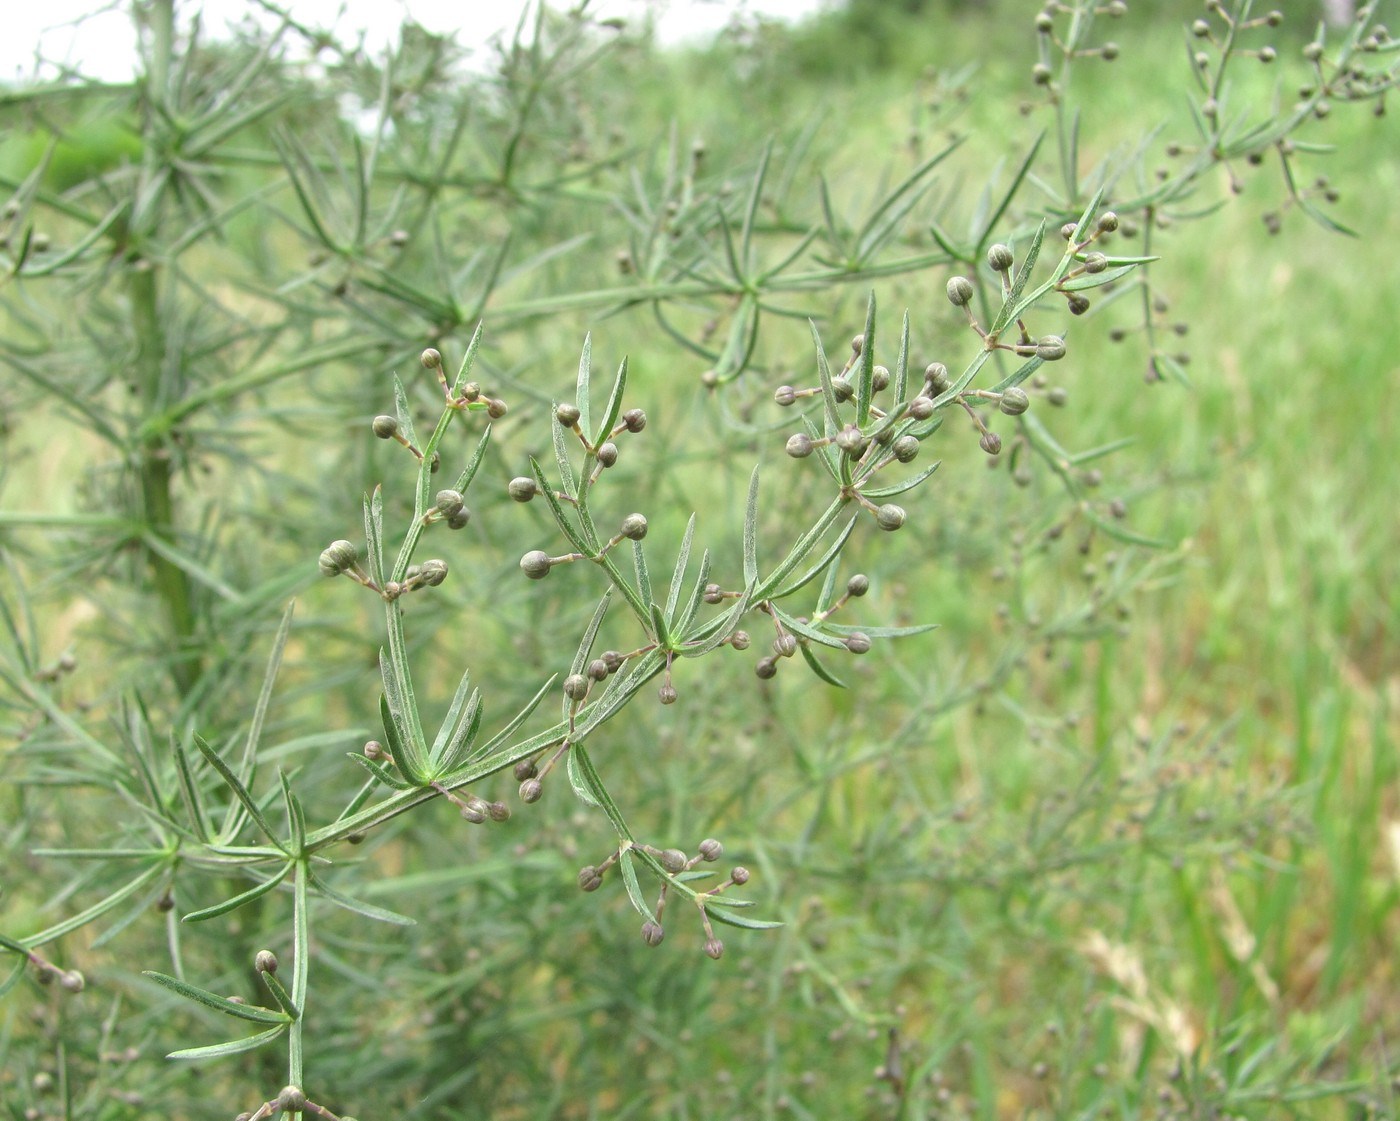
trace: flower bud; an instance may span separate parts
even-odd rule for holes
[[[710,862],[717,861],[723,854],[723,845],[718,839],[708,838],[699,843],[698,850],[703,860]]]
[[[396,435],[399,429],[399,424],[396,417],[388,415],[380,415],[375,417],[372,423],[372,429],[375,436],[381,439],[390,439]]]
[[[276,973],[278,968],[278,959],[271,950],[259,950],[255,957],[255,969],[260,973]]]
[[[1011,269],[1014,263],[1014,255],[1008,246],[999,243],[991,246],[987,252],[987,262],[992,269],[999,273],[1003,273]]]
[[[1100,52],[1102,58],[1106,61],[1113,61],[1120,55],[1120,46],[1116,43],[1111,41],[1105,43],[1102,47]]]
[[[620,530],[622,536],[630,540],[638,541],[643,539],[648,533],[648,523],[646,517],[640,513],[631,513],[624,518]]]
[[[442,364],[441,355],[437,349],[431,347],[424,349],[420,356],[420,363],[424,368],[435,370],[440,369]]]
[[[1038,341],[1036,351],[1037,356],[1045,361],[1056,361],[1065,357],[1066,349],[1064,341],[1060,336],[1052,335],[1041,336]]]
[[[460,492],[454,489],[444,489],[436,493],[435,500],[435,508],[445,516],[450,516],[461,511],[464,505],[464,497]]]
[[[1067,307],[1071,314],[1077,316],[1082,315],[1089,310],[1091,305],[1089,299],[1078,292],[1069,294],[1067,301]]]
[[[832,379],[833,394],[838,404],[850,401],[855,396],[855,390],[850,381],[842,377]]]
[[[777,636],[773,641],[772,646],[774,654],[780,657],[791,657],[796,653],[799,645],[798,640],[794,635],[785,633]]]
[[[531,579],[538,580],[547,577],[552,567],[552,561],[548,554],[541,550],[533,550],[524,554],[519,563],[521,570]]]
[[[628,432],[633,433],[639,433],[645,428],[647,421],[646,413],[640,407],[625,411],[621,416]]]
[[[742,886],[747,883],[750,878],[750,873],[744,866],[737,866],[732,869],[730,879],[737,886]]]
[[[999,435],[991,430],[982,434],[979,445],[983,451],[990,455],[995,455],[999,454],[1002,448],[1002,441]]]
[[[793,386],[787,385],[782,385],[775,390],[774,397],[777,404],[784,407],[794,405],[796,398],[796,392]]]
[[[508,484],[508,495],[514,501],[520,503],[530,502],[539,490],[536,480],[530,477],[521,476],[512,479]]]
[[[851,348],[854,356],[859,356],[863,350],[865,342],[865,337],[863,333],[853,336],[851,343]]]
[[[682,851],[674,848],[661,851],[656,857],[664,870],[672,874],[677,874],[685,870],[689,857]]]
[[[724,944],[719,938],[711,937],[706,940],[704,947],[704,951],[709,958],[717,960],[723,955],[724,949]]]
[[[59,977],[60,986],[66,991],[73,994],[81,993],[85,987],[85,978],[82,972],[72,968],[61,973]]]
[[[517,781],[522,782],[528,779],[536,777],[538,772],[535,760],[530,758],[517,760],[513,767],[513,774]]]
[[[1032,76],[1034,83],[1038,85],[1047,86],[1051,83],[1052,77],[1052,72],[1049,66],[1043,63],[1036,63],[1032,68]]]
[[[1038,32],[1042,34],[1047,34],[1053,30],[1053,17],[1047,12],[1043,11],[1036,16],[1035,23],[1035,27]]]
[[[846,636],[843,643],[850,653],[858,655],[868,653],[872,645],[870,637],[861,632],[856,632]]]
[[[653,948],[660,945],[664,938],[664,929],[660,924],[652,920],[648,920],[643,923],[641,930],[642,939],[646,945]]]
[[[1105,233],[1110,233],[1116,231],[1119,227],[1119,219],[1116,213],[1112,211],[1106,211],[1099,216],[1097,223],[1097,227],[1100,232]]]
[[[834,443],[844,452],[853,458],[857,458],[864,453],[869,444],[868,438],[855,425],[848,425],[836,434]]]
[[[578,423],[581,415],[580,410],[573,404],[564,403],[557,406],[555,412],[556,422],[565,427],[572,427]]]
[[[870,585],[869,578],[863,574],[856,574],[849,577],[846,587],[846,594],[851,597],[856,598],[862,597],[868,593]]]
[[[1047,395],[1048,402],[1055,407],[1061,407],[1067,403],[1068,397],[1068,391],[1063,387],[1053,387]]]
[[[879,507],[876,512],[876,520],[880,529],[887,531],[896,531],[906,522],[906,511],[901,507],[892,503],[887,503]]]
[[[590,865],[580,869],[577,878],[578,885],[583,892],[594,892],[603,884],[603,874],[596,866]]]
[[[813,452],[813,443],[810,437],[804,433],[796,433],[789,437],[785,446],[786,453],[790,456],[796,458],[805,458]]]
[[[760,679],[765,680],[773,678],[777,672],[776,659],[771,656],[765,656],[758,661],[755,666],[755,673]]]
[[[304,1111],[308,1101],[303,1091],[296,1086],[288,1085],[279,1094],[277,1100],[278,1107],[284,1112],[290,1114],[295,1112]]]
[[[965,307],[971,302],[975,292],[973,284],[966,277],[956,276],[947,281],[946,291],[948,300],[956,306]]]
[[[605,680],[609,673],[607,663],[600,658],[590,661],[587,668],[587,676],[594,681],[600,681]]]
[[[909,415],[918,420],[925,420],[930,418],[935,410],[933,399],[926,396],[920,395],[911,400],[908,407]]]
[[[543,790],[542,782],[537,778],[530,778],[521,783],[519,790],[519,795],[522,801],[528,804],[534,803],[540,800]]]
[[[487,415],[492,419],[499,419],[507,415],[509,408],[506,402],[501,399],[490,399],[487,405]]]
[[[605,468],[609,468],[616,463],[619,455],[619,450],[616,444],[611,442],[603,442],[597,449],[596,455],[599,463]]]
[[[1003,393],[998,407],[1004,414],[1013,416],[1020,415],[1026,412],[1030,405],[1029,395],[1022,389],[1018,387],[1013,387]]]
[[[319,568],[322,575],[329,578],[342,574],[351,568],[357,561],[357,551],[354,545],[346,540],[336,540],[320,554]]]
[[[666,705],[674,704],[678,698],[678,692],[670,682],[666,682],[659,687],[658,694],[658,698],[661,704]]]
[[[588,679],[583,674],[572,674],[567,676],[563,684],[563,691],[570,700],[581,701],[586,697],[589,689]]]
[[[920,449],[919,439],[907,434],[896,439],[892,446],[893,454],[899,463],[910,463],[918,456]]]
[[[926,367],[924,373],[924,379],[927,386],[934,395],[944,393],[951,385],[948,368],[942,362],[931,362]]]
[[[872,368],[872,389],[876,392],[884,391],[890,385],[891,377],[888,368],[882,365],[877,365]]]
[[[723,587],[717,583],[708,583],[703,590],[703,599],[705,603],[713,605],[722,602],[724,598]]]
[[[751,638],[749,633],[743,630],[735,630],[730,637],[730,645],[736,650],[742,651],[748,649],[751,643]]]

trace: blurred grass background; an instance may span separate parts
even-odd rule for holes
[[[1170,543],[1155,554],[1086,538],[1044,473],[1017,489],[950,423],[940,474],[893,539],[853,544],[850,563],[874,579],[861,620],[942,623],[930,636],[877,645],[838,692],[788,670],[760,687],[742,657],[679,667],[680,705],[640,706],[606,756],[606,778],[659,843],[691,844],[712,833],[757,874],[748,891],[783,930],[732,937],[721,964],[699,961],[697,934],[678,921],[659,951],[642,946],[620,891],[580,897],[572,872],[606,855],[610,834],[558,790],[498,835],[426,820],[365,845],[374,901],[421,917],[407,936],[326,915],[312,990],[335,1009],[312,1027],[312,1069],[361,1116],[637,1118],[1392,1116],[1397,857],[1397,532],[1392,481],[1398,402],[1393,263],[1400,157],[1390,122],[1359,109],[1325,122],[1334,153],[1314,163],[1342,191],[1333,213],[1361,236],[1339,237],[1290,212],[1274,238],[1259,217],[1284,203],[1275,174],[1247,175],[1243,196],[1214,214],[1154,233],[1154,279],[1169,296],[1191,383],[1146,384],[1142,347],[1107,337],[1133,315],[1114,304],[1073,327],[1070,356],[1054,373],[1070,404],[1045,420],[1071,449],[1134,440],[1099,466],[1136,530]],[[626,54],[607,73],[598,104],[624,108],[627,137],[704,139],[708,167],[749,169],[768,135],[803,129],[837,199],[868,196],[954,134],[969,136],[947,177],[1002,178],[1049,120],[1032,103],[1030,9],[1001,6],[827,18],[795,30],[752,24],[705,51]],[[515,439],[542,442],[545,403],[569,385],[585,329],[601,369],[630,354],[632,399],[651,416],[627,495],[653,519],[653,538],[676,541],[691,509],[713,533],[740,510],[748,462],[717,456],[715,405],[697,365],[632,311],[603,322],[562,314],[491,350],[492,370],[522,403]],[[463,657],[489,649],[486,681],[557,661],[593,605],[558,572],[547,600],[517,578],[513,561],[547,533],[541,516],[527,532],[496,490],[479,498],[476,571],[424,637],[426,694],[445,700]],[[1121,25],[1122,58],[1076,71],[1089,160],[1134,143],[1160,118],[1156,151],[1187,136],[1181,13],[1162,5]],[[402,466],[392,446],[332,480],[336,441],[359,440],[376,404],[364,386],[341,411],[323,408],[340,376],[332,370],[260,401],[318,449],[283,469],[325,510],[324,524],[352,527],[360,490]],[[341,692],[301,693],[289,668],[287,733],[319,720],[368,724],[374,637],[337,585],[306,591],[299,659],[351,651]],[[810,346],[800,320],[763,338],[770,379],[737,384],[723,407],[753,425],[772,510],[804,508],[812,478],[779,456],[784,421],[767,403],[781,371],[810,378]],[[191,1071],[153,1061],[137,1076],[109,1068],[98,1116],[122,1116],[115,1089],[140,1091],[178,1116],[227,1116],[246,1066]],[[74,475],[45,469],[44,450],[81,444],[58,417],[9,420],[5,505],[50,510],[71,500]],[[886,346],[907,306],[924,361],[967,348],[937,274],[877,284]],[[1090,585],[1142,564],[1149,576],[1122,599],[1117,631],[1056,642],[1031,623],[1076,610]],[[591,209],[595,242],[549,266],[556,291],[607,284],[624,235]],[[125,1013],[123,1037],[152,1058],[172,1046],[165,1007]],[[26,926],[47,881],[7,877],[6,925]],[[855,285],[824,316],[832,341],[859,329],[867,290]],[[517,238],[572,236],[579,215],[564,209],[523,218]],[[272,905],[233,916],[230,928],[251,946],[279,936]],[[16,798],[11,852],[45,831],[32,804]],[[50,651],[67,644],[61,589],[49,588]],[[521,450],[493,453],[486,472],[501,483],[525,465]],[[115,984],[154,964],[127,949],[106,971]],[[234,496],[275,524],[288,494]],[[245,968],[208,950],[234,991]],[[946,225],[959,229],[976,189],[952,203]],[[282,1083],[275,1054],[255,1073],[269,1088]],[[886,1077],[893,1029],[903,1094]],[[249,446],[275,459],[287,448],[280,435]],[[1281,54],[1305,40],[1281,31]],[[24,1031],[11,1003],[4,1030]]]

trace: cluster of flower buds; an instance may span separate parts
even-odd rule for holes
[[[233,1121],[265,1121],[278,1113],[316,1118],[320,1121],[358,1121],[354,1116],[336,1114],[326,1107],[309,1099],[302,1089],[294,1085],[288,1085],[281,1090],[276,1097],[261,1104],[256,1111],[239,1113]]]
[[[448,565],[445,560],[434,558],[409,567],[401,581],[386,581],[382,588],[358,564],[358,551],[352,542],[343,539],[332,542],[319,556],[319,569],[322,575],[330,579],[344,574],[361,585],[374,591],[387,601],[392,602],[407,593],[421,588],[441,586],[448,574]],[[442,493],[458,494],[454,491]]]
[[[438,350],[430,347],[421,352],[420,361],[422,366],[435,372],[449,407],[461,410],[485,411],[491,419],[498,419],[506,415],[508,408],[506,401],[483,395],[480,385],[475,382],[466,382],[456,394],[449,384],[442,363],[442,356]]]

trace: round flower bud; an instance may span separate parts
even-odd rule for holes
[[[260,973],[276,973],[278,968],[278,959],[271,950],[259,950],[255,957],[255,969]]]
[[[1061,235],[1064,240],[1069,241],[1073,240],[1078,224],[1072,221],[1063,224],[1060,230]]]
[[[478,825],[484,823],[488,818],[481,805],[471,804],[470,803],[461,807],[459,811],[461,818],[470,824]]]
[[[539,490],[536,480],[530,477],[520,476],[512,479],[508,484],[508,495],[514,501],[520,503],[530,502]]]
[[[665,871],[672,874],[677,874],[685,870],[689,857],[682,851],[674,848],[665,850],[657,855],[657,860]]]
[[[278,1107],[283,1111],[290,1114],[294,1112],[303,1111],[307,1104],[306,1096],[300,1088],[288,1084],[279,1094],[277,1099]]]
[[[577,878],[578,885],[583,892],[594,892],[603,884],[603,875],[596,866],[590,865],[580,869]]]
[[[319,567],[321,574],[326,577],[334,577],[344,573],[354,565],[357,559],[357,551],[354,545],[346,540],[336,540],[320,554]]]
[[[868,593],[870,585],[869,578],[863,574],[856,574],[849,577],[846,587],[846,594],[851,597],[856,598],[862,597]]]
[[[1041,12],[1036,16],[1035,23],[1035,27],[1038,32],[1042,34],[1049,33],[1053,28],[1053,18],[1048,12]]]
[[[648,920],[643,923],[641,930],[642,939],[646,945],[653,948],[660,945],[664,938],[664,929],[660,924],[652,920]]]
[[[730,877],[731,881],[737,886],[742,886],[747,883],[750,878],[750,873],[744,866],[737,866],[732,869]]]
[[[1022,389],[1018,387],[1013,387],[1003,392],[999,407],[1004,414],[1015,416],[1025,413],[1030,405],[1029,395]]]
[[[863,350],[865,342],[865,337],[863,333],[853,336],[851,343],[851,348],[855,356],[859,356]]]
[[[601,660],[606,664],[610,674],[617,672],[625,662],[623,655],[616,651],[612,650],[605,650],[601,656]]]
[[[774,392],[774,398],[777,404],[784,407],[794,405],[796,398],[796,392],[793,386],[787,385],[782,385]]]
[[[723,955],[724,949],[724,944],[719,938],[711,937],[706,940],[704,947],[704,951],[709,958],[717,960]]]
[[[640,513],[633,513],[626,516],[623,520],[620,531],[623,537],[635,541],[644,539],[648,530],[648,523],[646,517]]]
[[[625,411],[622,415],[623,422],[630,433],[640,433],[646,425],[647,419],[645,412],[639,407]]]
[[[1305,59],[1311,62],[1315,62],[1322,58],[1324,51],[1323,44],[1315,41],[1309,43],[1304,47],[1302,52]]]
[[[498,801],[493,801],[486,804],[487,814],[493,822],[500,823],[510,819],[511,813],[510,809],[504,802]]]
[[[66,991],[73,994],[81,993],[85,987],[85,977],[80,971],[73,969],[62,972],[59,978],[60,986]]]
[[[1067,403],[1068,397],[1068,391],[1063,387],[1053,387],[1047,395],[1047,400],[1052,406],[1061,407]]]
[[[1203,19],[1196,19],[1191,26],[1191,31],[1194,36],[1198,38],[1204,38],[1209,36],[1210,32],[1210,27],[1207,21]]]
[[[698,845],[699,853],[705,862],[715,862],[723,855],[723,845],[719,840],[712,838],[707,838]]]
[[[564,403],[557,406],[555,412],[556,422],[565,427],[572,427],[578,423],[581,415],[580,410],[573,404]]]
[[[940,394],[948,389],[951,385],[948,368],[942,362],[931,362],[925,368],[924,375],[925,383],[934,394]]]
[[[722,586],[717,583],[708,583],[703,590],[703,600],[708,604],[714,605],[722,602],[724,596]]]
[[[1106,61],[1113,61],[1120,55],[1120,48],[1118,44],[1111,41],[1104,44],[1101,50],[1101,56]]]
[[[871,645],[871,639],[862,632],[855,632],[845,637],[843,643],[850,653],[860,655],[869,652]]]
[[[999,454],[1002,448],[1002,441],[999,435],[991,431],[987,431],[980,438],[979,445],[983,451],[990,455],[995,455]]]
[[[617,445],[611,442],[603,442],[597,449],[596,455],[599,463],[605,468],[609,468],[617,462],[619,451]]]
[[[872,389],[877,392],[885,391],[891,383],[891,376],[888,368],[882,365],[877,365],[872,368]]]
[[[771,656],[765,656],[758,661],[755,666],[755,673],[760,679],[765,680],[773,678],[777,672],[776,659]]]
[[[1032,68],[1032,77],[1035,84],[1045,86],[1050,85],[1052,78],[1052,72],[1049,66],[1043,63],[1036,63]]]
[[[601,659],[594,659],[588,664],[587,671],[587,676],[594,681],[604,681],[609,674],[607,663]]]
[[[420,356],[420,362],[424,368],[436,370],[441,368],[442,363],[440,351],[432,347],[424,349]]]
[[[842,377],[832,379],[833,393],[837,402],[843,403],[851,400],[855,394],[855,390],[850,381]]]
[[[462,509],[450,515],[446,519],[446,525],[451,530],[459,530],[465,527],[470,521],[470,511],[463,507]]]
[[[785,633],[775,637],[772,643],[774,654],[780,657],[791,657],[796,653],[799,645],[798,640],[794,635]]]
[[[570,700],[579,701],[584,699],[587,695],[589,687],[587,678],[581,674],[572,674],[567,676],[563,684],[563,691]]]
[[[901,463],[908,463],[917,458],[920,448],[920,443],[916,437],[907,434],[896,439],[891,447],[895,458]]]
[[[434,451],[430,463],[430,474],[436,474],[440,468],[441,464],[441,457],[439,452]]]
[[[887,531],[898,530],[906,521],[906,511],[896,504],[888,503],[879,507],[876,512],[876,520],[880,529]]]
[[[973,284],[966,277],[956,276],[947,281],[946,291],[948,300],[956,306],[965,307],[971,302],[975,292]]]
[[[992,245],[988,250],[986,257],[989,265],[995,272],[1002,273],[1011,269],[1014,263],[1014,255],[1009,247],[1000,243]]]
[[[908,414],[916,420],[925,420],[930,418],[935,410],[933,399],[926,396],[920,395],[911,400],[908,407]]]
[[[810,437],[804,433],[796,433],[789,437],[785,446],[786,453],[790,456],[796,458],[805,458],[813,452],[813,443]]]
[[[517,781],[522,782],[528,779],[536,777],[537,773],[537,767],[534,759],[526,758],[516,762],[513,767],[513,774]]]
[[[543,790],[542,782],[537,778],[530,778],[521,783],[519,790],[519,795],[522,801],[528,804],[534,803],[540,800]]]
[[[1064,341],[1059,335],[1044,335],[1038,341],[1036,351],[1037,356],[1045,361],[1056,361],[1061,359],[1065,356],[1066,348]]]
[[[730,636],[730,645],[736,650],[742,651],[748,649],[751,643],[751,638],[747,631],[737,630]]]
[[[376,437],[383,439],[389,439],[395,436],[399,428],[398,420],[394,416],[386,415],[380,415],[375,417],[372,423],[372,429]]]
[[[1258,56],[1261,63],[1268,64],[1276,60],[1277,54],[1275,48],[1267,45],[1259,49]]]
[[[492,419],[499,419],[505,416],[509,410],[507,403],[501,399],[492,399],[488,402],[487,409],[487,415]]]
[[[869,444],[868,438],[855,425],[848,425],[836,434],[835,440],[836,446],[851,457],[859,457],[865,451]]]
[[[658,694],[658,698],[661,704],[666,705],[674,704],[678,698],[678,692],[672,684],[668,682],[663,684],[659,687]]]
[[[445,489],[438,492],[435,497],[435,508],[443,514],[449,516],[460,511],[464,504],[464,497],[459,491],[452,489]]]
[[[1068,309],[1072,315],[1082,315],[1089,310],[1091,304],[1088,298],[1079,293],[1071,293],[1067,300],[1067,305]]]
[[[541,550],[532,550],[524,555],[519,562],[520,568],[530,579],[539,580],[548,576],[552,566],[551,559],[548,554]]]

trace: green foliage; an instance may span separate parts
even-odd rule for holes
[[[1208,9],[1178,73],[1164,61],[1181,32],[1119,22],[1119,5],[1056,6],[1013,48],[983,57],[993,24],[959,22],[958,67],[904,78],[887,64],[930,48],[923,22],[853,10],[791,33],[765,26],[708,51],[670,55],[587,13],[537,10],[473,77],[457,45],[410,26],[385,60],[294,22],[214,48],[184,36],[170,2],[141,5],[143,68],[128,90],[59,83],[5,93],[2,392],[8,420],[0,688],[6,877],[0,926],[0,1091],[19,1116],[462,1116],[777,1116],[1272,1116],[1386,1108],[1396,1009],[1363,1001],[1396,894],[1376,878],[1396,760],[1377,654],[1396,636],[1379,590],[1395,584],[1384,502],[1348,521],[1332,488],[1366,475],[1389,445],[1373,431],[1327,445],[1302,519],[1272,512],[1267,462],[1288,462],[1338,392],[1297,376],[1293,347],[1332,367],[1362,344],[1319,309],[1359,307],[1352,282],[1322,296],[1348,246],[1310,248],[1303,288],[1260,277],[1267,251],[1239,233],[1299,212],[1321,230],[1381,229],[1383,190],[1345,210],[1314,164],[1326,129],[1351,153],[1385,150],[1387,121],[1339,121],[1347,102],[1382,106],[1396,47],[1372,12],[1320,45],[1285,39],[1245,1]],[[875,74],[831,49],[854,20],[873,35]],[[1159,139],[1144,105],[1167,88],[1190,112]],[[1187,380],[1186,325],[1207,371],[1145,404],[1143,383]],[[1196,561],[1213,536],[1244,542],[1226,571]],[[796,124],[776,129],[749,110],[763,90]],[[1285,66],[1305,89],[1294,103],[1268,77]],[[1346,391],[1373,394],[1381,349]]]

